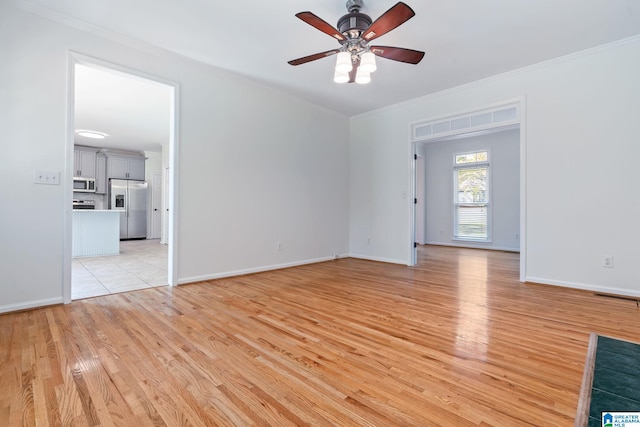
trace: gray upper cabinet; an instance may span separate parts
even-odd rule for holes
[[[145,178],[145,157],[141,156],[109,155],[107,155],[107,178],[121,179],[144,180]]]
[[[129,179],[141,180],[145,180],[145,158],[133,158],[129,160]]]
[[[96,156],[96,182],[95,182],[97,194],[107,194],[106,161],[106,156],[102,153],[99,152]]]
[[[74,176],[79,177],[91,178],[95,178],[96,174],[96,150],[79,147],[74,147]]]

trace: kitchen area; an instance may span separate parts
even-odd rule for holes
[[[163,192],[150,193],[150,184],[147,180],[146,163],[158,164],[159,153],[147,153],[151,158],[144,152],[75,145],[74,150],[73,204],[72,223],[72,300],[127,291],[167,285],[167,245],[161,244],[158,236],[153,236],[149,221],[154,218],[151,212],[160,210],[151,198]],[[152,179],[157,185],[162,181]]]
[[[80,299],[115,293],[168,285],[168,257],[169,175],[173,88],[162,83],[122,70],[91,62],[91,58],[82,58],[74,65],[73,134],[73,198],[71,252],[71,299]]]

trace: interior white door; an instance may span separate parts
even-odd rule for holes
[[[162,244],[168,244],[169,236],[169,222],[170,218],[169,213],[169,182],[170,178],[169,171],[169,167],[165,168],[164,181],[164,190],[163,192],[164,196],[162,205],[163,207],[163,218],[164,218],[162,230],[163,230],[161,241]]]
[[[425,209],[425,200],[426,196],[425,189],[425,160],[423,156],[418,155],[416,162],[416,197],[417,201],[415,207],[415,212],[416,242],[419,244],[425,244],[425,230],[426,226]]]
[[[162,230],[162,176],[160,173],[152,174],[151,204],[151,222],[150,239],[157,239],[161,238]]]

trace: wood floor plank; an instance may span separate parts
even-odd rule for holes
[[[418,267],[410,267],[353,259],[347,259],[169,288],[156,288],[77,301],[68,305],[0,315],[0,426],[46,425],[75,426],[204,426],[315,425],[319,426],[540,425],[569,426],[574,423],[590,333],[595,333],[633,341],[640,341],[640,312],[634,301],[600,297],[585,291],[518,282],[519,256],[514,253],[428,246],[420,247]]]

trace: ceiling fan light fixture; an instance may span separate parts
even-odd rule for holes
[[[359,84],[366,84],[370,83],[371,79],[370,73],[362,68],[362,66],[360,66],[357,71],[355,79],[355,82]]]
[[[376,56],[409,64],[417,64],[424,58],[424,52],[411,49],[389,46],[369,46],[369,42],[383,35],[396,28],[414,16],[415,12],[405,2],[400,1],[381,15],[374,21],[367,15],[360,12],[363,6],[363,0],[347,0],[346,4],[348,13],[339,19],[336,28],[308,10],[294,15],[299,19],[337,40],[342,47],[288,61],[290,65],[296,66],[337,54],[334,77],[334,81],[338,83],[344,82],[366,84],[371,81],[371,73],[377,71]]]
[[[351,71],[353,66],[351,58],[351,54],[345,51],[343,52],[339,52],[337,55],[336,69],[335,67],[336,72],[347,73]]]
[[[369,73],[375,72],[377,68],[376,63],[375,56],[372,52],[368,51],[361,55],[361,60],[359,68]]]
[[[349,72],[343,72],[336,70],[334,74],[334,82],[337,83],[345,83],[349,81]]]

